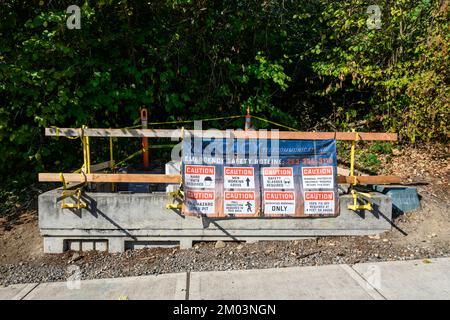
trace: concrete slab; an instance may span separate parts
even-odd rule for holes
[[[365,288],[359,285],[357,281],[353,279],[341,265],[330,265],[317,267],[301,267],[277,269],[215,272],[190,273],[189,300],[231,299],[242,300],[260,300],[264,299],[283,300],[318,299],[337,299],[368,300],[375,299]]]
[[[35,288],[38,284],[15,284],[17,285],[13,285],[6,287],[0,287],[0,300],[21,300]]]
[[[186,296],[187,273],[178,273],[165,275],[136,277],[108,279],[83,280],[78,283],[74,282],[70,283],[65,282],[49,283],[41,284],[25,297],[25,300],[118,300],[122,299],[131,300],[184,300]]]
[[[428,299],[450,299],[450,258],[440,258],[436,259],[430,259],[431,263],[426,263],[422,260],[381,262],[374,264],[372,263],[358,264],[351,267],[356,271],[368,282],[372,284],[379,293],[389,300],[396,299],[404,300],[405,299],[413,299],[417,300]]]

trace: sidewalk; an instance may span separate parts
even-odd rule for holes
[[[427,261],[418,260],[371,263],[350,265],[336,265],[256,270],[184,273],[125,278],[87,280],[69,283],[65,282],[15,285],[0,289],[0,299],[28,300],[33,299],[127,299],[131,300],[142,299],[175,299],[179,300],[220,299],[247,300],[270,299],[279,300],[302,299],[368,299],[450,299],[450,258],[440,258]]]

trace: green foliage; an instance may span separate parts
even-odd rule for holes
[[[68,127],[121,127],[133,125],[142,106],[149,107],[151,121],[196,119],[213,116],[242,114],[249,105],[254,114],[303,130],[315,128],[348,130],[356,121],[367,120],[367,130],[399,132],[403,140],[415,142],[446,138],[449,133],[449,13],[448,2],[435,0],[378,1],[382,12],[382,29],[368,30],[366,8],[374,1],[355,0],[277,1],[236,0],[218,1],[191,0],[121,1],[83,1],[81,7],[81,30],[68,30],[66,24],[68,3],[64,1],[10,1],[0,1],[0,94],[2,102],[0,108],[0,174],[5,180],[26,181],[40,171],[61,171],[80,166],[80,141],[44,138],[42,129],[49,126]],[[123,153],[136,151],[139,141],[119,145]],[[217,128],[243,124],[237,121],[210,123]],[[97,158],[104,160],[104,155],[95,148]]]
[[[392,151],[393,147],[391,142],[387,142],[377,141],[373,143],[368,147],[369,152],[374,153],[384,154],[388,155],[392,153]]]
[[[382,29],[367,30],[365,23],[365,8],[374,1],[329,1],[321,15],[323,35],[320,41],[311,51],[311,55],[321,57],[312,63],[314,72],[325,78],[326,90],[319,93],[325,96],[330,96],[335,109],[336,123],[345,128],[348,123],[363,118],[371,121],[371,127],[388,129],[400,133],[402,139],[412,141],[427,141],[431,139],[445,139],[450,131],[449,113],[450,99],[449,77],[450,57],[448,50],[450,39],[449,6],[447,1],[415,0],[404,0],[400,1],[379,2],[382,14]]]
[[[363,152],[359,152],[359,153],[356,160],[359,166],[363,168],[367,172],[371,173],[372,174],[376,174],[380,168],[381,162],[378,158],[376,154],[368,152],[362,151]]]

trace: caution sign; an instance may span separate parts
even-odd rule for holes
[[[184,170],[184,183],[186,187],[191,188],[196,188],[215,189],[215,166],[189,165],[185,165]]]
[[[311,215],[325,215],[329,214],[332,215],[335,213],[335,196],[334,192],[330,191],[304,191],[304,213]]]
[[[264,189],[294,189],[293,168],[291,167],[264,167],[262,168],[263,184]]]
[[[228,215],[245,214],[255,214],[255,206],[256,208],[255,199],[255,191],[239,192],[225,191],[224,196],[224,213]]]
[[[255,189],[255,176],[253,167],[228,167],[224,166],[224,187],[227,189]]]
[[[333,166],[324,166],[322,167],[302,167],[302,173],[303,189],[334,189],[334,181]]]
[[[203,191],[187,190],[185,194],[185,204],[188,212],[190,213],[202,215],[200,214],[213,214],[215,211],[215,191]]]
[[[338,216],[340,209],[337,176],[336,139],[320,140],[275,139],[211,138],[188,134],[183,137],[182,176],[184,195],[181,213],[185,215],[202,215],[214,218],[248,218],[252,217],[265,218],[330,218]]]
[[[295,214],[295,193],[290,191],[286,192],[274,191],[264,191],[264,210],[265,214],[273,214],[286,215]]]

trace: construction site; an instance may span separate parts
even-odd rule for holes
[[[49,139],[70,139],[82,142],[81,169],[71,173],[39,173],[39,182],[60,184],[58,188],[39,194],[37,227],[40,246],[28,253],[30,262],[20,262],[19,268],[27,276],[18,278],[6,268],[5,284],[33,280],[37,262],[45,279],[58,280],[66,276],[65,263],[75,263],[85,268],[89,277],[102,277],[99,261],[107,261],[116,267],[105,269],[105,276],[147,274],[192,270],[227,270],[239,268],[275,267],[363,261],[423,258],[448,255],[447,221],[431,226],[422,221],[427,213],[435,217],[437,210],[445,217],[448,204],[437,201],[439,192],[448,198],[448,175],[434,177],[443,188],[419,197],[418,188],[430,186],[421,179],[402,178],[396,175],[367,175],[355,169],[355,150],[366,141],[396,141],[397,134],[357,132],[311,132],[254,130],[250,109],[245,117],[244,130],[166,129],[149,129],[148,110],[142,108],[140,128],[106,129],[74,128],[49,128],[44,131]],[[159,167],[152,166],[152,138],[171,138],[172,160]],[[115,139],[139,139],[143,148],[122,161],[115,161]],[[92,139],[109,140],[109,160],[96,164],[90,164]],[[343,165],[337,163],[336,140],[350,145],[350,159]],[[2,256],[10,263],[24,258],[12,249],[11,254]],[[35,224],[32,220],[19,224],[16,232],[20,233],[20,225]],[[417,231],[409,230],[412,220]],[[47,254],[63,254],[61,258]],[[423,197],[428,198],[424,205],[421,201]],[[215,143],[214,149],[204,152]],[[232,152],[224,150],[228,144]]]
[[[349,299],[450,298],[450,280],[446,274],[450,260],[450,193],[448,3],[444,1],[407,1],[372,4],[325,1],[242,1],[220,2],[172,0],[147,2],[85,2],[82,6],[42,0],[28,6],[11,0],[1,4],[3,45],[0,49],[0,90],[4,103],[0,108],[0,299],[116,299],[120,297],[185,300],[196,299],[340,299],[343,287]],[[102,293],[72,289],[81,283]]]
[[[62,253],[67,250],[122,252],[128,249],[150,246],[177,245],[185,249],[191,248],[194,242],[211,241],[225,241],[294,240],[312,236],[341,236],[378,234],[391,229],[392,219],[392,192],[398,197],[400,206],[405,205],[415,209],[419,206],[417,194],[410,188],[399,185],[402,181],[397,176],[355,176],[354,171],[354,156],[358,141],[379,140],[396,141],[396,135],[383,133],[329,132],[255,131],[251,129],[251,115],[247,113],[245,130],[219,130],[148,129],[147,109],[141,111],[142,129],[126,129],[50,128],[46,130],[46,136],[81,138],[83,146],[83,165],[79,173],[40,173],[40,182],[61,182],[63,186],[39,196],[39,227],[44,240],[44,253]],[[142,156],[141,172],[132,167],[118,167],[114,162],[114,146],[112,138],[142,138]],[[168,161],[163,168],[149,169],[150,153],[148,148],[151,138],[165,138],[180,139],[181,159]],[[90,165],[90,140],[97,138],[110,138],[110,160],[99,164]],[[351,141],[350,175],[337,175],[336,141]],[[231,152],[225,151],[225,145],[231,146]],[[269,150],[263,155],[264,146]],[[204,152],[210,147],[209,155]]]

